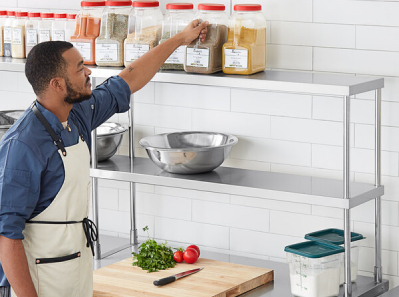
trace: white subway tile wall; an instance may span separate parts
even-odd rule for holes
[[[150,83],[134,95],[135,145],[137,156],[146,156],[137,141],[143,137],[159,133],[189,130],[209,130],[237,134],[239,142],[223,165],[251,169],[342,179],[342,136],[343,98],[244,90],[192,85]],[[391,287],[399,284],[399,115],[399,2],[380,0],[255,0],[250,2],[262,4],[267,23],[268,44],[267,59],[268,67],[280,69],[325,72],[335,72],[352,76],[357,75],[385,76],[385,87],[382,92],[382,182],[385,186],[382,207],[383,274],[391,281]],[[343,228],[343,212],[337,209],[298,203],[253,197],[235,196],[137,184],[137,225],[140,238],[148,237],[142,228],[148,224],[150,236],[181,245],[195,243],[207,250],[249,255],[256,258],[284,261],[284,246],[302,241],[305,233],[328,227]],[[351,99],[351,132],[352,180],[374,183],[374,92],[368,92]],[[130,196],[128,183],[100,180],[100,233],[128,238],[130,230]],[[351,215],[353,230],[365,236],[360,254],[360,274],[372,275],[374,263],[374,204],[370,202],[354,208]],[[4,72],[0,73],[0,110],[27,108],[35,96],[23,73]],[[0,2],[0,9],[75,11],[79,9],[80,0],[11,0]],[[128,124],[128,114],[115,115],[112,120]],[[128,135],[126,134],[119,153],[128,154]],[[239,0],[222,0],[229,12]],[[161,0],[160,5],[163,11],[167,0]]]

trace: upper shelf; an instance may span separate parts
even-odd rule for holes
[[[148,158],[134,158],[132,170],[129,157],[115,155],[111,159],[99,163],[97,169],[91,169],[91,176],[98,178],[172,187],[243,196],[266,198],[276,200],[304,203],[315,205],[349,209],[382,195],[384,191],[383,186],[377,187],[373,185],[361,183],[351,183],[351,199],[343,199],[343,181],[329,179],[270,172],[258,171],[225,167],[220,167],[209,173],[190,175],[171,174],[159,168]]]
[[[221,72],[210,75],[196,74],[188,74],[183,71],[159,71],[152,79],[153,82],[159,82],[224,87],[273,91],[299,93],[322,95],[349,96],[385,87],[383,78],[324,73],[302,72],[298,72],[274,70],[266,70],[266,71],[247,76],[237,75],[227,75]],[[0,60],[0,71],[11,71],[24,72],[25,59],[15,59],[3,57]],[[104,67],[90,66],[92,73],[92,77],[107,77],[119,74],[123,67]]]

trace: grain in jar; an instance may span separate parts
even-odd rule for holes
[[[189,3],[168,3],[166,6],[167,11],[165,15],[164,19],[162,23],[162,36],[160,42],[161,43],[167,40],[183,30],[194,18],[193,8],[193,4]],[[172,53],[161,67],[161,69],[168,70],[184,70],[184,62],[185,56],[186,46],[180,46]]]
[[[3,46],[3,30],[4,24],[6,20],[7,16],[7,11],[3,11],[5,10],[1,11],[0,12],[0,57],[4,55]]]
[[[261,5],[255,4],[234,5],[234,12],[230,19],[228,33],[228,39],[223,48],[223,72],[227,74],[240,74],[247,75],[262,71],[266,68],[266,21],[261,10]]]
[[[129,65],[132,62],[137,59],[157,45],[160,39],[161,31],[161,25],[163,17],[161,10],[160,10],[158,1],[134,1],[132,4],[133,8],[129,17],[129,31],[127,37],[124,42],[124,62],[125,66]]]
[[[40,18],[40,12],[29,12],[28,14],[28,18],[25,22],[25,49],[26,55],[27,57],[30,51],[34,46],[38,44],[38,25]]]
[[[28,13],[26,12],[16,12],[16,16],[13,22],[12,29],[12,57],[15,58],[25,58],[25,23],[28,17]]]
[[[199,19],[201,22],[206,21],[209,23],[207,27],[207,33],[205,41],[200,41],[198,38],[188,45],[186,51],[186,58],[184,66],[184,71],[192,73],[198,73],[211,74],[222,70],[222,56],[223,44],[227,41],[228,17],[225,11],[225,6],[222,4],[207,4],[198,4],[198,11],[195,16],[195,19]]]
[[[65,29],[64,27],[65,33],[65,41],[69,41],[71,36],[73,36],[75,32],[76,26],[76,14],[67,14],[67,18],[65,24]]]
[[[96,64],[100,66],[124,66],[124,41],[127,36],[130,10],[131,10],[132,1],[106,1],[106,7],[103,14],[101,27],[99,36],[96,40]]]
[[[51,31],[52,27],[52,22],[54,18],[54,13],[41,13],[41,20],[39,20],[38,25],[38,43],[40,43],[53,40],[52,39]]]
[[[12,25],[15,18],[15,12],[13,11],[7,11],[7,18],[4,24],[3,31],[3,46],[4,56],[7,57],[11,57],[12,55]]]
[[[105,5],[105,1],[96,2],[86,1],[81,1],[81,9],[80,13],[76,17],[76,26],[73,34],[69,40],[80,53],[84,60],[84,64],[89,65],[95,65],[95,39],[99,36],[101,23],[101,18]]]
[[[65,33],[66,15],[67,17],[66,13],[55,13],[54,15],[54,19],[52,22],[52,40],[55,41],[65,41]]]

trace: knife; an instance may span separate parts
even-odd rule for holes
[[[152,283],[156,286],[160,286],[168,284],[174,281],[189,275],[193,274],[202,270],[204,268],[202,267],[203,268],[199,268],[183,272],[177,274],[164,278],[157,280],[156,280]]]

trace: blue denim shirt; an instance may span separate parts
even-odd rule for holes
[[[57,148],[54,144],[50,135],[29,107],[17,122],[9,129],[0,142],[0,235],[12,239],[22,239],[26,221],[36,216],[49,206],[59,191],[64,181],[64,170],[63,163]],[[79,136],[76,124],[83,135],[90,151],[91,145],[91,131],[96,128],[116,113],[124,112],[129,109],[130,97],[131,93],[128,84],[121,78],[117,76],[110,78],[93,91],[91,99],[74,105],[68,118],[68,123],[71,129],[69,133],[55,115],[39,104],[37,106],[66,147],[77,144]],[[8,283],[0,264],[0,286],[8,286]]]

